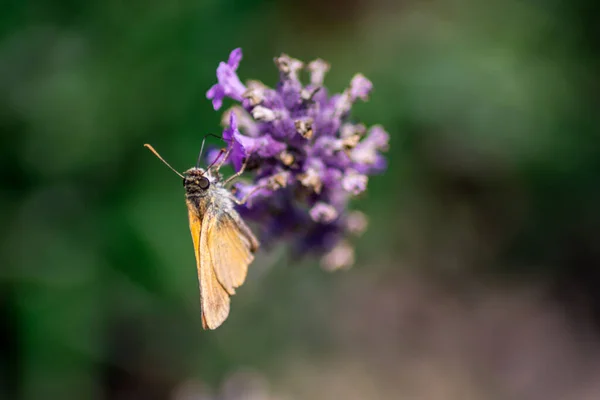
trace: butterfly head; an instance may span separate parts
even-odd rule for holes
[[[202,192],[206,192],[214,181],[214,178],[202,168],[197,168],[193,167],[184,172],[183,184],[185,188],[188,193],[192,192],[195,193]]]
[[[158,154],[151,145],[145,144],[144,146],[154,153],[158,158],[174,172],[182,178],[184,187],[188,196],[197,197],[206,195],[213,184],[219,184],[221,177],[217,170],[211,168],[212,164],[206,170],[198,167],[193,167],[189,169],[182,174],[177,171]]]

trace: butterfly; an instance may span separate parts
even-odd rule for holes
[[[185,191],[185,199],[188,211],[189,225],[194,247],[200,292],[202,325],[204,329],[217,329],[227,318],[230,311],[230,296],[235,294],[235,289],[241,286],[246,279],[248,268],[254,259],[254,254],[261,244],[236,210],[235,205],[245,203],[255,190],[251,191],[240,201],[225,186],[243,173],[246,166],[245,162],[239,171],[224,181],[219,173],[220,168],[229,155],[230,150],[221,150],[218,157],[205,169],[198,167],[202,152],[202,146],[197,166],[187,170],[181,174],[165,161],[151,145],[145,144],[147,148],[165,164],[182,178]],[[221,162],[217,160],[224,154]]]

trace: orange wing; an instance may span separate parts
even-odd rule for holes
[[[229,296],[225,290],[218,281],[215,275],[212,264],[207,239],[208,226],[211,222],[210,218],[205,218],[205,223],[203,224],[196,209],[192,204],[188,203],[188,212],[190,229],[193,241],[195,253],[200,290],[203,329],[215,329],[222,324],[229,314],[230,306],[230,301]]]
[[[254,257],[252,253],[257,249],[258,243],[252,234],[241,219],[232,217],[232,215],[223,213],[219,214],[219,210],[211,208],[207,210],[204,220],[207,225],[207,229],[208,233],[207,238],[211,256],[212,264],[218,280],[227,292],[231,295],[235,294],[235,289],[242,285],[246,278],[249,264],[253,261]]]

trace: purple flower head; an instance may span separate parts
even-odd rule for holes
[[[228,109],[223,118],[223,139],[228,142],[229,161],[238,172],[246,162],[246,169],[249,180],[236,182],[233,191],[240,200],[250,194],[248,201],[238,209],[246,220],[256,222],[262,240],[268,247],[287,240],[299,254],[315,253],[321,257],[322,265],[328,269],[345,268],[353,263],[355,253],[348,238],[364,232],[367,224],[364,214],[349,209],[350,200],[367,190],[369,176],[383,172],[388,164],[383,154],[389,147],[389,136],[381,126],[374,126],[369,129],[351,119],[351,109],[358,100],[367,101],[374,85],[362,74],[355,74],[347,89],[337,94],[330,94],[323,84],[330,65],[319,58],[306,64],[285,54],[274,59],[281,80],[273,89],[256,80],[250,80],[244,85],[236,73],[242,56],[241,48],[231,52],[227,63],[221,62],[217,69],[217,82],[207,93],[215,109],[219,109],[225,96],[240,103]],[[310,82],[303,85],[299,74],[304,68],[309,72]]]

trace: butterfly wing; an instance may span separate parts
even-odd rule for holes
[[[215,329],[222,324],[229,314],[230,306],[230,301],[228,293],[218,281],[214,271],[208,244],[208,228],[213,222],[207,211],[203,222],[196,207],[188,202],[188,212],[190,228],[194,246],[200,290],[201,303],[202,323],[204,329]]]
[[[235,211],[224,213],[215,208],[210,207],[205,218],[208,233],[207,237],[211,260],[217,279],[230,296],[235,294],[235,289],[243,284],[247,275],[248,267],[254,258],[253,253],[258,249],[259,243],[250,230]]]

